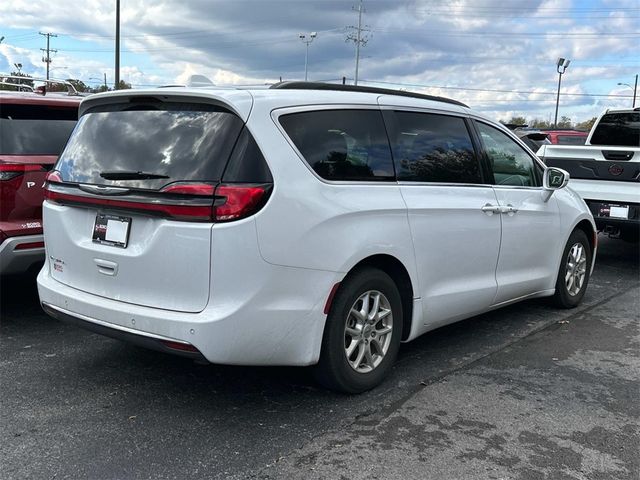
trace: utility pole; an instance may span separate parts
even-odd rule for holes
[[[105,91],[108,91],[107,80],[106,75],[106,71],[104,74],[104,83]]]
[[[117,90],[119,88],[120,80],[120,0],[116,0],[116,20],[115,43],[115,85],[114,90]]]
[[[51,59],[50,54],[51,52],[55,53],[58,51],[54,49],[50,49],[50,37],[57,37],[57,35],[50,33],[45,33],[39,32],[39,34],[46,37],[46,49],[42,48],[39,50],[46,52],[46,56],[42,56],[42,61],[46,63],[46,79],[49,80],[49,74]]]
[[[366,45],[369,39],[366,35],[363,36],[362,32],[368,32],[368,28],[363,28],[362,23],[362,15],[365,11],[363,4],[363,0],[360,0],[358,6],[351,7],[358,12],[358,23],[357,27],[353,26],[346,27],[356,32],[348,35],[345,41],[353,41],[356,46],[355,69],[354,85],[358,85],[360,51],[360,47]]]

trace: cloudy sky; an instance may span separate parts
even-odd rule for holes
[[[558,77],[555,64],[558,57],[571,58],[571,65],[563,77],[560,113],[577,122],[593,117],[607,107],[631,107],[633,89],[617,83],[632,84],[640,70],[640,0],[365,0],[363,19],[368,42],[361,50],[360,83],[419,91],[456,98],[497,119],[509,119],[513,114],[553,121]],[[208,75],[216,84],[257,85],[282,80],[304,79],[305,46],[298,37],[300,33],[317,32],[317,37],[309,47],[309,79],[326,81],[353,80],[355,67],[355,44],[345,40],[357,23],[356,0],[121,0],[121,78],[139,88],[183,81],[193,72]],[[60,0],[2,0],[0,10],[0,73],[15,70],[13,63],[22,63],[24,73],[45,76],[41,50],[46,39],[37,32],[53,32],[52,78],[77,78],[96,86],[106,73],[108,83],[113,84],[115,0],[86,0],[78,3]]]

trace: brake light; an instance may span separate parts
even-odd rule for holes
[[[237,220],[251,215],[259,210],[266,200],[268,189],[268,185],[241,185],[227,184],[218,186],[215,191],[216,202],[214,208],[214,221],[223,222]]]
[[[134,192],[124,197],[88,194],[70,186],[55,184],[63,183],[59,173],[53,170],[47,177],[47,187],[44,194],[46,200],[61,204],[94,206],[152,214],[177,220],[207,222],[225,222],[242,219],[255,213],[264,205],[270,188],[269,184],[258,185],[254,184],[226,184],[215,186],[207,183],[179,182],[168,185],[157,192]]]
[[[9,180],[28,172],[40,171],[44,171],[44,169],[41,165],[33,164],[7,163],[0,163],[0,181]]]

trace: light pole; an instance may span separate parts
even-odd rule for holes
[[[313,41],[317,36],[317,32],[311,32],[308,37],[308,39],[307,40],[307,35],[303,34],[299,34],[299,37],[302,42],[305,43],[306,47],[305,54],[305,82],[307,81],[308,77],[308,58],[309,44],[313,42]]]
[[[557,71],[559,75],[557,96],[555,113],[554,128],[557,128],[558,109],[559,105],[559,100],[561,84],[561,79],[566,70],[569,66],[571,60],[560,57],[557,61]]]
[[[20,76],[21,74],[22,63],[14,63],[14,65],[17,70],[17,75]]]
[[[635,83],[633,87],[629,84],[625,83],[619,83],[616,85],[623,86],[627,86],[632,89],[633,89],[633,99],[632,108],[635,108],[636,100],[636,96],[638,80],[638,74],[636,74],[635,79]]]
[[[115,38],[115,85],[114,89],[116,90],[119,88],[120,80],[120,0],[116,0],[116,15]]]

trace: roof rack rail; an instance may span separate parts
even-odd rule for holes
[[[8,82],[7,80],[17,80],[29,82],[36,82],[45,83],[45,85],[52,84],[63,84],[67,89],[68,96],[80,96],[73,84],[65,80],[59,80],[45,79],[36,77],[32,77],[0,74],[0,84],[17,87],[19,91],[23,88],[31,88],[30,92],[46,94],[46,89],[42,92],[38,92],[36,88],[30,86],[23,83]]]
[[[469,108],[466,104],[449,98],[418,93],[407,91],[374,87],[337,84],[318,82],[290,81],[286,81],[273,84],[268,88],[273,89],[312,90],[320,90],[343,91],[372,93],[408,97],[447,103],[464,107]]]

